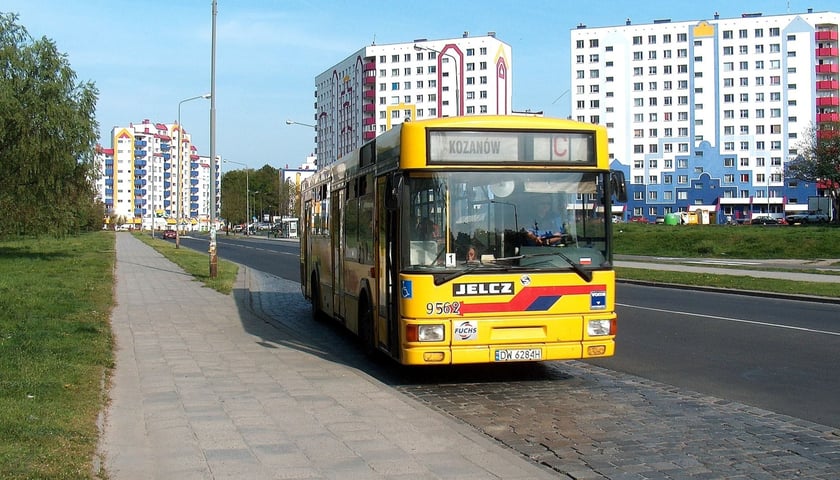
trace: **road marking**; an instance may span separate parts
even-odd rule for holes
[[[780,328],[811,333],[825,334],[835,336],[840,336],[840,332],[836,332],[812,329],[808,328],[785,325],[727,317],[694,313],[675,311],[663,309],[616,303],[616,305],[626,307],[673,314],[694,316],[704,318],[722,320],[740,323]]]

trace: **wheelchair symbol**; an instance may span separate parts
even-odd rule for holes
[[[412,282],[408,280],[404,280],[406,281],[402,281],[401,288],[401,294],[402,298],[412,298],[413,295],[412,290]]]

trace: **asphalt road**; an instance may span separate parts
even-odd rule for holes
[[[619,334],[616,355],[611,358],[589,362],[598,366],[728,400],[735,401],[829,426],[840,427],[840,377],[837,373],[840,360],[840,305],[665,288],[621,283],[618,289]],[[289,280],[299,281],[299,246],[297,242],[253,237],[247,238],[220,235],[217,239],[219,257]],[[181,245],[207,252],[207,238],[182,237]]]

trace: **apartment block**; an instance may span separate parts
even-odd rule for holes
[[[171,124],[157,123],[145,120],[141,123],[114,127],[111,131],[111,147],[97,149],[101,177],[98,181],[99,194],[106,207],[106,213],[121,222],[136,228],[160,230],[180,223],[182,230],[205,230],[209,228],[208,220],[210,208],[210,159],[199,155],[187,132],[176,123]],[[218,163],[217,159],[216,192],[219,192]],[[217,193],[216,203],[217,211],[219,202]]]
[[[419,39],[405,43],[365,46],[315,78],[315,117],[318,165],[332,163],[393,126],[406,121],[449,116],[470,115],[510,114],[512,110],[512,52],[510,46],[496,38],[494,32],[473,38],[466,31],[461,38],[438,40]]]
[[[665,18],[645,24],[633,24],[629,18],[624,25],[592,28],[582,24],[571,31],[571,77],[572,119],[608,126],[614,168],[624,169],[629,182],[629,200],[624,214],[652,218],[670,213],[698,211],[708,213],[712,223],[758,216],[782,217],[787,213],[808,209],[808,197],[825,195],[819,184],[784,177],[786,163],[797,156],[809,129],[840,119],[840,57],[838,53],[838,29],[840,13],[808,11],[804,13],[776,15],[747,13],[735,18],[721,18],[716,13],[707,19],[675,22]]]

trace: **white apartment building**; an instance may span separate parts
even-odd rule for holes
[[[320,166],[331,163],[403,121],[461,115],[508,114],[512,113],[512,68],[511,47],[496,38],[493,31],[484,36],[472,37],[466,31],[461,38],[438,40],[419,39],[405,43],[365,46],[316,77],[315,88],[315,122],[317,138],[317,156]]]
[[[623,167],[630,183],[627,215],[656,216],[683,211],[706,210],[720,224],[727,218],[751,218],[758,215],[783,216],[787,212],[807,209],[808,197],[822,194],[818,185],[784,177],[785,163],[796,156],[806,130],[822,122],[837,121],[840,110],[838,37],[839,13],[810,11],[799,14],[769,15],[749,13],[736,18],[720,18],[716,13],[707,19],[675,22],[666,19],[635,25],[628,19],[625,25],[593,28],[581,25],[571,31],[571,71],[572,119],[607,125],[615,168]]]
[[[105,205],[107,214],[135,228],[159,230],[180,223],[183,229],[192,230],[207,229],[210,200],[210,158],[199,156],[185,129],[179,129],[176,123],[171,124],[155,123],[145,119],[142,123],[114,127],[111,132],[111,148],[97,148],[101,177],[98,181],[99,195]]]

